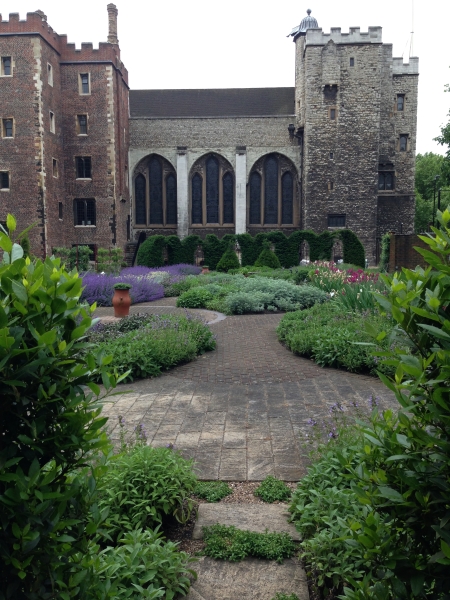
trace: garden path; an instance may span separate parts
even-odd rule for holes
[[[119,390],[130,391],[113,397],[106,403],[105,414],[110,417],[109,431],[113,440],[119,441],[118,415],[124,416],[129,432],[141,423],[145,426],[149,443],[156,445],[172,444],[186,456],[194,458],[199,478],[207,480],[262,480],[269,474],[287,481],[296,481],[307,471],[307,450],[304,445],[311,437],[313,428],[308,422],[312,418],[331,434],[330,409],[339,402],[348,414],[367,408],[369,399],[376,396],[381,407],[396,406],[394,396],[378,379],[317,366],[310,360],[296,356],[277,341],[276,330],[282,314],[232,316],[218,321],[209,313],[207,321],[215,321],[210,325],[217,338],[217,349],[158,378],[142,380],[120,386]],[[176,312],[185,310],[175,308],[175,298],[164,298],[151,303],[132,307],[132,312]],[[95,316],[112,317],[112,308],[99,308]],[[202,314],[207,311],[189,311]]]

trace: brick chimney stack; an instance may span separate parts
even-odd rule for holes
[[[108,43],[114,44],[118,44],[117,29],[117,20],[118,10],[116,6],[112,3],[107,5],[108,15]]]

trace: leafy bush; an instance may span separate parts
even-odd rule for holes
[[[161,534],[157,531],[137,529],[124,534],[116,546],[109,546],[101,551],[98,546],[91,549],[91,562],[94,573],[94,580],[84,596],[85,600],[105,600],[109,598],[116,600],[128,599],[133,600],[164,598],[168,600],[172,599],[179,593],[185,595],[189,589],[190,585],[189,575],[195,576],[195,572],[187,567],[193,560],[187,553],[178,551],[176,543],[163,541]]]
[[[115,460],[109,463],[109,467],[98,482],[100,497],[99,506],[101,510],[108,509],[109,513],[106,521],[106,525],[111,536],[118,539],[123,532],[141,528],[151,528],[161,524],[165,515],[173,515],[182,523],[189,518],[193,502],[188,498],[194,490],[197,481],[192,469],[192,462],[183,458],[179,453],[168,448],[156,448],[145,445],[135,445]]]
[[[279,260],[275,253],[271,250],[268,243],[263,249],[255,263],[254,267],[268,267],[274,269],[282,268]]]
[[[91,335],[91,341],[95,341],[99,350],[112,357],[111,364],[115,369],[129,371],[127,379],[150,377],[158,376],[164,370],[176,365],[193,359],[196,355],[215,348],[215,339],[209,328],[200,321],[189,316],[169,316],[147,315],[130,321],[122,320],[119,324],[114,323],[106,326],[101,326]],[[135,328],[131,329],[134,324],[140,324]],[[125,332],[122,327],[128,328]]]
[[[265,502],[272,503],[276,501],[285,501],[291,498],[291,489],[282,481],[272,476],[267,476],[254,492],[254,495],[260,497]]]
[[[359,503],[355,492],[351,489],[350,468],[357,466],[364,443],[357,434],[355,443],[344,446],[332,439],[331,443],[321,448],[321,458],[308,468],[307,476],[302,478],[292,496],[290,511],[294,522],[303,539],[301,543],[301,556],[315,582],[323,591],[323,596],[327,597],[331,592],[338,593],[342,591],[344,582],[363,578],[371,561],[364,558],[362,550],[347,542],[352,539],[351,528],[353,523],[362,522],[371,512],[370,507]]]
[[[386,373],[392,373],[392,368],[388,365],[381,364],[379,358],[373,355],[373,339],[367,328],[379,333],[386,329],[387,335],[378,341],[380,348],[386,349],[392,344],[399,344],[405,348],[405,342],[399,339],[395,342],[390,338],[393,327],[392,321],[375,312],[349,313],[344,312],[339,302],[329,302],[323,305],[318,304],[308,310],[289,313],[283,317],[277,329],[278,337],[289,349],[298,354],[310,357],[320,365],[346,369],[351,372],[368,372],[374,375],[380,370]],[[366,345],[358,345],[355,341]]]
[[[391,237],[389,233],[385,233],[381,239],[381,254],[380,259],[379,268],[381,272],[387,272],[389,268],[390,250],[390,245]]]
[[[217,271],[222,272],[227,272],[231,269],[240,269],[240,264],[238,258],[231,244],[221,258],[216,267]]]
[[[365,254],[364,247],[361,242],[355,234],[355,233],[348,229],[339,230],[339,237],[343,243],[343,258],[344,262],[363,268],[365,268]]]
[[[204,539],[205,543],[204,554],[213,558],[234,561],[238,561],[242,560],[248,556],[270,560],[275,560],[281,564],[284,558],[289,558],[294,554],[295,548],[295,544],[287,533],[259,533],[239,530],[233,526],[226,526],[218,524],[207,527],[203,527]]]
[[[22,258],[23,251],[0,227],[0,247],[4,250],[0,271],[0,397],[2,432],[0,439],[0,575],[2,599],[33,598],[78,597],[78,582],[88,574],[81,564],[81,558],[88,550],[89,544],[104,516],[90,507],[95,501],[95,481],[102,468],[92,464],[91,456],[94,451],[100,454],[108,449],[108,438],[101,431],[106,421],[101,415],[100,388],[91,381],[96,377],[101,378],[107,390],[115,386],[118,380],[106,371],[107,360],[84,341],[92,322],[90,309],[79,304],[82,283],[77,273],[68,273],[54,256],[43,261]],[[15,229],[15,219],[9,214],[6,222],[11,234]]]
[[[310,275],[311,267],[299,267],[294,270],[293,269],[292,279],[294,283],[298,285],[310,281]]]
[[[224,498],[232,493],[232,491],[229,486],[226,482],[218,481],[198,481],[194,490],[194,494],[198,497],[206,500],[209,502],[217,502]]]
[[[391,314],[398,326],[393,330],[403,344],[407,341],[412,353],[404,352],[400,347],[388,348],[379,356],[395,368],[395,378],[381,377],[387,386],[394,392],[401,407],[398,417],[388,410],[364,429],[367,447],[361,467],[354,470],[362,481],[354,488],[361,501],[375,507],[390,528],[390,536],[384,546],[397,548],[397,552],[391,556],[381,552],[385,567],[383,581],[377,583],[385,594],[394,594],[403,597],[418,597],[447,598],[450,587],[450,529],[449,510],[450,488],[450,396],[449,391],[450,369],[450,321],[448,317],[448,307],[450,295],[449,261],[450,212],[448,208],[444,213],[438,212],[439,228],[433,228],[434,236],[419,236],[431,249],[416,248],[430,266],[425,270],[419,267],[414,271],[406,269],[391,276],[382,276],[389,290],[388,297],[380,295],[377,298],[382,308]],[[362,538],[357,540],[360,552],[365,551]],[[373,527],[367,522],[362,525],[375,535]],[[362,590],[354,598],[362,598],[366,590]],[[373,589],[368,597],[376,597]]]
[[[190,308],[205,308],[207,302],[213,299],[213,294],[208,290],[203,287],[195,287],[185,292],[180,296],[178,298],[176,303],[177,307]]]

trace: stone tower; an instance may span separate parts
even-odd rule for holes
[[[408,64],[403,64],[403,58],[392,58],[392,44],[383,44],[381,27],[369,27],[369,32],[361,32],[358,27],[351,27],[348,33],[343,33],[340,28],[331,28],[331,33],[323,33],[308,9],[308,16],[290,33],[296,45],[295,96],[296,129],[302,147],[301,202],[302,228],[318,232],[339,227],[349,227],[359,236],[365,247],[367,257],[372,265],[377,257],[379,240],[382,234],[391,230],[404,233],[412,233],[414,220],[414,180],[417,112],[418,58],[411,58]]]

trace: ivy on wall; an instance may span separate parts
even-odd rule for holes
[[[305,241],[309,244],[311,262],[318,260],[331,260],[334,242],[338,239],[342,240],[344,255],[344,262],[361,267],[365,267],[365,259],[364,248],[357,236],[350,230],[340,230],[336,232],[326,231],[320,234],[309,231],[296,231],[288,237],[282,232],[278,231],[259,233],[254,237],[247,233],[241,234],[226,234],[221,240],[215,234],[208,234],[204,241],[197,235],[191,235],[181,240],[176,236],[169,236],[155,235],[150,237],[140,246],[137,257],[137,265],[152,267],[164,266],[163,251],[167,247],[168,264],[188,263],[193,264],[195,260],[195,252],[198,246],[203,246],[204,264],[214,271],[218,263],[230,244],[238,243],[241,249],[242,266],[253,266],[263,249],[266,240],[274,246],[274,251],[279,260],[282,267],[288,268],[299,265],[299,260],[301,244]]]

